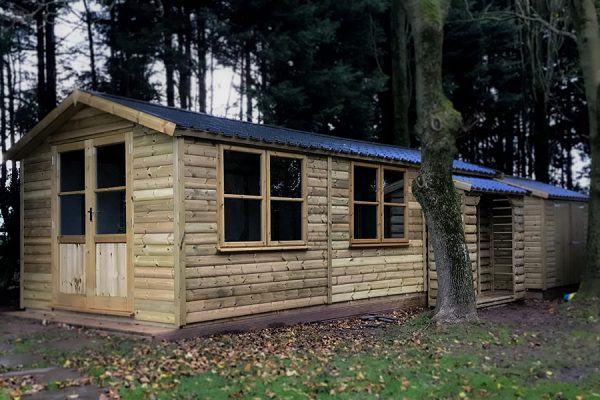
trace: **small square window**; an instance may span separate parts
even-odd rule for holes
[[[247,242],[262,241],[262,236],[261,227],[262,223],[261,200],[249,200],[233,198],[227,198],[224,205],[225,211],[224,219],[225,225],[225,231],[224,233],[226,242]]]

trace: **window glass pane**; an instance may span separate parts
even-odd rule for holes
[[[96,234],[119,234],[126,233],[126,213],[125,190],[117,190],[119,191],[102,192],[96,194]]]
[[[60,154],[60,191],[63,192],[84,190],[85,186],[84,175],[84,150],[76,150],[74,151],[65,152]]]
[[[261,241],[261,200],[232,199],[230,198],[224,201],[225,242],[238,242]]]
[[[400,171],[390,170],[384,170],[384,202],[400,203],[404,203],[404,173]]]
[[[377,211],[378,207],[374,205],[368,205],[354,204],[354,239],[377,239]]]
[[[271,189],[270,187],[271,196],[277,197],[298,198],[302,197],[302,160],[298,159],[278,157],[270,157],[270,179]]]
[[[271,201],[271,241],[279,241],[302,240],[302,202]]]
[[[384,238],[389,239],[400,239],[405,237],[404,226],[404,211],[405,211],[404,207],[390,206],[385,206],[384,211]]]
[[[239,152],[226,150],[224,153],[224,193],[229,194],[261,195],[261,169],[260,154]]]
[[[60,235],[85,235],[85,219],[86,215],[85,210],[85,202],[83,194],[78,194],[74,195],[64,195],[59,197],[60,201]]]
[[[104,188],[125,186],[125,143],[120,143],[112,145],[97,147],[97,188]]]
[[[354,179],[353,184],[354,196],[354,200],[363,201],[377,201],[377,169],[357,166],[354,166]]]

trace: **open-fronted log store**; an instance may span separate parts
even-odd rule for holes
[[[465,236],[473,272],[473,282],[478,306],[487,306],[525,298],[524,241],[524,196],[528,194],[526,190],[493,180],[459,175],[454,175],[455,187],[459,190],[461,198]],[[429,272],[429,304],[435,304],[437,291],[437,277],[433,252],[429,246],[428,260]]]
[[[23,308],[99,313],[179,326],[207,321],[310,307],[328,310],[336,306],[376,305],[382,298],[399,306],[422,304],[435,299],[435,271],[420,207],[411,193],[411,183],[417,173],[421,153],[415,150],[236,121],[114,96],[76,90],[4,155],[22,163],[22,214],[21,304]],[[524,293],[523,259],[527,260],[527,243],[523,249],[524,200],[529,199],[529,190],[493,180],[500,176],[491,168],[455,161],[456,185],[463,195],[465,229],[473,262],[474,282],[483,305],[516,299]]]

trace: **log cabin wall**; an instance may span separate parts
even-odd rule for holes
[[[551,254],[553,256],[554,250],[553,246],[547,247],[545,226],[551,222],[545,220],[544,200],[539,198],[527,196],[524,200],[524,255],[525,283],[526,289],[546,289],[545,271],[547,259]]]
[[[179,324],[179,311],[176,293],[176,280],[178,273],[175,268],[177,247],[176,221],[178,204],[175,200],[175,189],[177,154],[177,140],[159,132],[137,125],[133,130],[133,219],[134,300],[135,319],[172,324]]]
[[[52,233],[51,189],[52,159],[50,146],[47,140],[30,153],[21,163],[22,217],[22,239],[23,253],[21,271],[21,308],[51,309],[52,293],[52,246],[51,239]]]
[[[524,197],[510,197],[510,203],[512,207],[513,249],[513,290],[515,299],[519,299],[524,298],[526,290],[525,285],[525,235],[524,212]]]
[[[548,250],[546,269],[546,289],[579,283],[582,271],[587,223],[587,204],[573,201],[553,200],[544,200],[545,206],[545,225],[546,245]]]
[[[408,169],[406,173],[407,186],[406,199],[407,232],[408,244],[401,246],[354,247],[350,244],[350,175],[351,161],[333,157],[331,176],[331,238],[332,302],[339,302],[413,293],[421,293],[425,291],[425,278],[423,236],[423,220],[420,206],[411,192],[412,181],[417,175],[416,169]]]
[[[219,252],[218,247],[217,179],[218,149],[214,143],[195,139],[185,139],[184,148],[185,222],[185,275],[186,323],[190,323],[309,306],[326,304],[328,295],[327,244],[327,157],[308,156],[306,162],[306,204],[308,217],[307,248],[284,250],[275,249],[235,252]]]

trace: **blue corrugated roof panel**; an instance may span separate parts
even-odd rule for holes
[[[491,179],[472,177],[463,176],[459,175],[453,175],[453,180],[458,181],[471,185],[471,190],[489,193],[515,194],[519,195],[523,195],[527,194],[527,191],[521,188]]]
[[[520,177],[506,176],[500,180],[503,182],[533,191],[534,191],[546,194],[548,198],[557,199],[579,200],[584,201],[588,200],[588,196],[578,192],[569,190],[552,185]]]
[[[414,164],[419,164],[421,160],[421,155],[419,150],[370,142],[337,137],[260,124],[239,121],[147,102],[96,92],[89,92],[95,95],[134,109],[174,123],[179,127],[203,131],[232,138],[238,138],[258,141],[266,143],[287,145],[310,149],[316,149],[353,155],[379,158],[392,161],[399,161]],[[454,163],[454,170],[489,175],[498,173],[493,169],[457,160]]]

